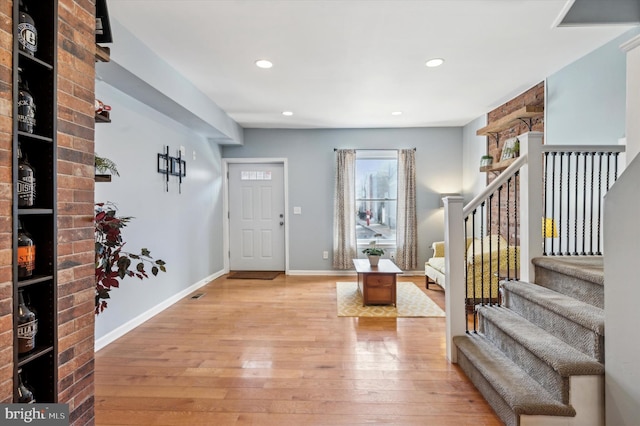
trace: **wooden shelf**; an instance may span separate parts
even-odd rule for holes
[[[475,133],[479,136],[486,136],[498,133],[503,130],[508,129],[518,123],[521,119],[532,118],[542,115],[544,111],[544,106],[533,106],[529,105],[521,108],[495,121],[480,129]]]
[[[110,174],[96,174],[95,177],[95,182],[111,182],[112,178]]]
[[[499,172],[504,170],[510,166],[517,158],[516,156],[516,158],[512,158],[508,159],[486,166],[484,166],[480,167],[480,172]]]
[[[95,56],[95,61],[98,62],[109,62],[110,60],[110,48],[108,47],[101,46],[97,44],[96,43]]]
[[[26,62],[29,62],[37,64],[49,70],[53,70],[53,66],[49,63],[42,60],[34,56],[32,56],[22,51],[18,52],[20,59]]]

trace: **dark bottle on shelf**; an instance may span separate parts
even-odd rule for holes
[[[32,95],[29,89],[28,84],[22,77],[22,69],[19,67],[18,84],[19,88],[18,95],[18,114],[17,118],[18,124],[18,130],[30,133],[34,133],[34,129],[36,125],[36,106]]]
[[[32,388],[25,383],[22,376],[22,369],[18,369],[18,385],[17,389],[18,397],[17,403],[25,403],[30,404],[36,402]]]
[[[35,22],[29,13],[26,5],[24,5],[22,0],[19,1],[19,20],[17,28],[17,34],[19,49],[24,52],[32,56],[37,52],[38,44],[37,30],[35,24]]]
[[[22,279],[31,277],[35,268],[36,250],[36,246],[29,233],[23,229],[22,221],[18,219],[18,278]]]
[[[17,186],[18,208],[31,207],[35,204],[36,186],[35,174],[33,167],[29,164],[28,159],[23,153],[20,144],[18,144],[18,173]]]
[[[25,304],[23,290],[19,290],[18,321],[17,331],[18,341],[18,354],[27,354],[35,348],[35,340],[37,332],[37,319],[35,313]]]

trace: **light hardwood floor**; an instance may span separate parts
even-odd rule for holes
[[[96,354],[95,387],[96,425],[346,425],[369,424],[414,425],[502,425],[491,408],[457,366],[447,362],[445,355],[445,318],[349,318],[336,316],[335,281],[356,281],[355,277],[281,276],[272,281],[217,279],[199,290],[204,296],[198,299],[185,298]],[[434,284],[431,290],[424,290],[424,277],[399,277],[399,281],[413,281],[440,306],[444,306],[444,292]]]

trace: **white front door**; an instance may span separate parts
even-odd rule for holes
[[[229,201],[229,270],[285,271],[285,232],[284,165],[275,163],[228,163],[229,179],[228,183]]]

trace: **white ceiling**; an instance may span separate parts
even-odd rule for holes
[[[576,27],[557,27],[553,25],[572,2],[565,0],[288,0],[108,0],[109,13],[155,52],[191,81],[244,128],[335,128],[457,126],[464,125],[538,83],[560,69],[629,29],[631,25]],[[436,56],[446,60],[440,68],[426,68],[425,61]],[[253,62],[262,58],[271,60],[275,65],[269,70],[258,69]],[[286,117],[280,113],[286,110],[293,111],[294,116]],[[117,49],[118,35],[114,34],[113,50]],[[403,111],[401,116],[391,116],[392,111]]]

